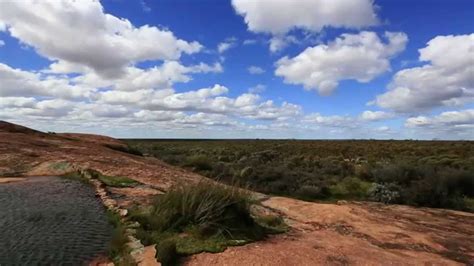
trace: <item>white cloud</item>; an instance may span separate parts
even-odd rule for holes
[[[173,84],[179,82],[188,82],[192,79],[188,74],[197,73],[219,73],[223,71],[223,69],[220,63],[216,63],[213,65],[209,65],[202,63],[190,66],[185,66],[176,61],[166,61],[160,66],[156,66],[145,70],[134,67],[127,67],[123,76],[116,78],[105,78],[93,72],[91,72],[73,79],[75,82],[89,86],[96,87],[113,87],[118,90],[130,91],[146,89],[166,89],[172,87]]]
[[[465,110],[442,112],[441,114],[433,116],[420,116],[408,118],[405,122],[405,127],[418,133],[426,138],[430,137],[434,138],[449,139],[474,139],[474,109],[467,109]]]
[[[119,119],[129,117],[132,115],[133,109],[124,106],[118,105],[103,104],[94,102],[88,103],[80,102],[82,103],[76,103],[75,109],[71,113],[72,118],[80,118],[89,120],[93,120],[96,118],[102,118]]]
[[[243,45],[252,45],[257,43],[257,40],[253,39],[247,39],[243,41]]]
[[[191,91],[176,93],[173,89],[157,90],[157,91],[150,89],[131,91],[119,91],[113,90],[97,93],[97,103],[128,106],[132,107],[139,110],[162,111],[175,111],[196,112],[222,114],[229,116],[242,117],[251,119],[284,120],[292,117],[299,116],[302,111],[300,106],[284,102],[279,107],[272,100],[262,101],[259,95],[252,93],[245,93],[233,98],[222,96],[229,91],[227,87],[217,84],[212,87]]]
[[[270,40],[270,51],[275,52],[280,51],[290,44],[298,42],[294,36],[287,36],[287,33],[294,29],[300,29],[304,31],[313,33],[320,32],[324,27],[353,28],[357,29],[369,26],[377,25],[379,21],[375,12],[375,8],[372,0],[298,0],[296,4],[294,0],[261,0],[257,1],[241,0],[232,0],[232,4],[237,14],[243,16],[249,30],[258,33],[268,33],[273,36]]]
[[[292,58],[284,57],[277,61],[275,74],[284,78],[284,82],[292,84],[302,84],[304,88],[309,90],[313,89],[318,91],[321,95],[330,95],[337,87],[340,80],[352,79],[362,83],[366,83],[381,74],[390,70],[390,58],[404,50],[408,39],[405,33],[398,33],[386,32],[384,36],[387,40],[386,44],[373,32],[368,32],[364,31],[357,34],[343,34],[334,41],[327,44],[323,44],[308,48],[298,55]]]
[[[232,127],[240,130],[246,126],[242,121],[249,119],[269,123],[273,121],[283,122],[301,116],[301,106],[285,102],[279,103],[263,99],[257,93],[263,91],[264,85],[257,85],[251,92],[231,97],[227,96],[228,88],[217,84],[207,88],[177,92],[172,86],[179,82],[189,82],[195,73],[218,73],[224,71],[221,63],[185,65],[178,61],[182,53],[193,53],[202,49],[200,44],[177,39],[170,31],[147,25],[139,27],[134,26],[128,20],[105,14],[100,2],[70,1],[44,2],[0,2],[0,27],[25,45],[33,47],[37,53],[51,60],[49,67],[38,71],[26,71],[0,63],[0,117],[28,124],[41,124],[45,127],[59,127],[92,130],[96,128],[106,129],[144,127],[153,125],[166,130],[191,128],[199,130],[210,127]],[[136,62],[162,59],[162,64],[145,69],[137,67]],[[218,48],[222,53],[236,45],[238,39],[229,38]]]
[[[241,0],[232,0],[232,4],[235,10],[239,15],[243,16],[249,30],[255,32],[263,32],[275,34],[283,34],[294,28],[299,28],[311,31],[319,31],[326,26],[352,28],[358,28],[375,25],[379,22],[378,21],[372,0],[300,0],[296,3],[292,0],[261,0],[257,1]]]
[[[149,12],[153,11],[152,10],[147,4],[145,1],[146,0],[140,0],[140,4],[142,8],[143,11],[148,13]]]
[[[0,103],[0,107],[3,108],[19,108],[17,107],[26,108],[30,108],[34,107],[36,103],[36,99],[32,97],[1,97]]]
[[[357,121],[353,118],[349,116],[342,116],[338,115],[326,116],[322,115],[319,113],[313,113],[305,116],[302,120],[302,122],[320,126],[331,127],[340,127],[344,128],[357,127]]]
[[[12,68],[0,62],[0,97],[9,96],[18,96],[22,97],[35,96],[47,96],[68,99],[89,97],[95,89],[87,86],[81,86],[76,84],[72,84],[67,78],[52,76],[45,76],[40,74]]]
[[[278,52],[282,50],[291,44],[296,43],[294,44],[299,43],[299,42],[296,37],[295,37],[291,35],[279,35],[272,37],[269,42],[269,46],[270,52],[274,53]]]
[[[91,68],[102,76],[117,77],[124,73],[126,67],[137,62],[148,60],[171,60],[178,59],[182,53],[190,54],[200,51],[202,47],[198,42],[189,42],[179,39],[170,31],[147,25],[136,27],[128,20],[104,13],[102,5],[97,1],[7,1],[0,4],[0,23],[5,24],[10,34],[24,43],[35,48],[38,53],[52,60],[57,60],[59,64],[67,64],[69,68],[80,69],[84,67]]]
[[[251,66],[247,68],[248,72],[251,74],[261,74],[265,73],[265,70],[263,68],[256,66]]]
[[[217,47],[218,52],[222,54],[223,53],[228,50],[236,46],[238,44],[236,43],[237,39],[233,37],[232,38],[228,38],[223,42],[219,43]]]
[[[266,90],[266,86],[262,84],[258,84],[254,86],[249,88],[248,91],[249,93],[256,94],[261,93]]]
[[[385,112],[383,111],[375,111],[365,110],[360,116],[361,119],[365,121],[377,121],[389,119],[394,117],[394,114]]]
[[[186,116],[184,112],[168,111],[155,111],[145,110],[141,110],[133,114],[134,116],[135,117],[143,121],[169,121],[184,117]]]
[[[448,126],[461,128],[469,126],[470,127],[474,127],[474,109],[466,109],[468,110],[454,111],[444,112],[434,117],[420,116],[408,118],[406,121],[405,126],[413,128],[416,127],[444,127]]]
[[[474,34],[469,35],[447,36],[438,36],[428,42],[427,46],[419,50],[420,55],[419,60],[429,62],[421,67],[408,68],[397,72],[388,87],[388,91],[384,94],[378,95],[374,102],[381,107],[392,109],[398,112],[409,113],[422,111],[441,106],[457,106],[474,101]]]
[[[6,43],[2,40],[0,40],[0,47],[4,46],[5,44]]]
[[[12,117],[16,118],[29,116],[34,118],[37,117],[45,118],[50,117],[63,117],[69,114],[73,108],[72,102],[66,100],[60,99],[54,99],[39,101],[35,99],[26,99],[16,98],[18,99],[9,98],[0,98],[3,102],[5,100],[8,106],[1,106],[4,107],[0,111],[0,117]]]
[[[220,114],[210,114],[199,112],[201,113],[196,113],[191,115],[182,117],[174,121],[175,123],[195,125],[220,126],[234,126],[238,124],[239,123],[235,121],[228,117],[228,116]]]
[[[377,127],[376,130],[377,131],[382,133],[386,133],[391,131],[390,127],[386,126],[379,126],[381,127]]]

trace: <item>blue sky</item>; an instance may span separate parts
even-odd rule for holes
[[[431,0],[407,1],[358,0],[350,1],[298,0],[170,1],[138,1],[111,0],[102,1],[0,2],[0,119],[18,123],[48,131],[73,131],[106,134],[118,137],[203,138],[320,138],[474,139],[474,1],[453,1]]]

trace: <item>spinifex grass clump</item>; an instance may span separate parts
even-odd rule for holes
[[[109,221],[113,226],[113,233],[111,241],[108,248],[108,254],[111,259],[118,261],[121,257],[125,257],[126,249],[127,238],[125,234],[125,228],[120,219],[120,216],[116,213],[112,211],[107,210],[106,214]]]
[[[137,235],[147,244],[156,243],[159,251],[161,243],[173,241],[176,245],[177,254],[186,255],[205,251],[210,252],[219,252],[224,250],[227,246],[238,245],[261,239],[271,231],[272,227],[256,222],[250,213],[251,195],[247,192],[237,188],[218,184],[208,181],[204,181],[193,185],[177,185],[170,189],[166,194],[158,195],[150,209],[132,212],[132,218],[140,222],[142,228]]]
[[[248,231],[255,228],[255,224],[249,213],[250,196],[247,193],[235,188],[209,183],[211,182],[201,182],[193,186],[180,185],[175,187],[166,194],[156,199],[153,211],[155,217],[152,226],[159,231],[176,230],[182,230],[191,225],[200,228],[202,233],[214,233],[218,232],[228,235],[239,233],[245,234],[249,236],[254,236],[255,230]]]

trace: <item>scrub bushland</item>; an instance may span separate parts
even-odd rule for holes
[[[154,156],[168,163],[186,168],[213,179],[232,184],[236,182],[257,191],[273,195],[279,195],[313,201],[327,201],[343,199],[352,200],[363,200],[470,211],[474,211],[474,141],[424,141],[402,140],[126,140],[130,146],[148,156]]]

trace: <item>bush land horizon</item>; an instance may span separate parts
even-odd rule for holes
[[[241,184],[253,190],[272,195],[279,195],[311,201],[329,201],[342,199],[353,200],[363,200],[469,211],[474,211],[474,141],[423,141],[401,140],[225,140],[156,139],[126,139],[127,144],[147,156],[153,156],[170,164],[186,168],[210,178],[229,184]]]

